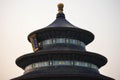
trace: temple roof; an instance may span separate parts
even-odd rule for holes
[[[56,17],[56,20],[46,27],[46,28],[59,27],[64,27],[75,28],[79,28],[73,25],[68,21],[65,19],[65,17],[64,13],[58,13]]]
[[[39,42],[40,42],[47,39],[54,38],[62,38],[60,37],[65,38],[69,38],[76,39],[82,41],[87,45],[88,44],[94,40],[94,35],[90,32],[88,31],[75,26],[68,21],[67,21],[63,12],[63,4],[59,4],[61,5],[58,5],[58,13],[56,17],[55,21],[54,21],[49,25],[48,26],[41,29],[37,30],[33,32],[28,35],[28,39],[30,42],[30,39],[29,39],[31,35],[36,34],[37,40]]]

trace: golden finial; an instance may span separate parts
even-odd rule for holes
[[[63,3],[59,3],[57,6],[58,8],[58,12],[60,13],[64,12],[63,11],[64,4]]]

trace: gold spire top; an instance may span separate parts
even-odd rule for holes
[[[58,8],[58,12],[60,13],[64,12],[63,11],[64,4],[63,3],[59,3],[57,6]]]

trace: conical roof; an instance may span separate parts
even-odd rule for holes
[[[46,27],[47,28],[59,27],[63,27],[74,28],[78,28],[70,23],[70,22],[65,19],[65,17],[64,13],[58,13],[56,17],[56,20]]]
[[[46,27],[35,31],[29,34],[28,39],[30,41],[29,37],[34,34],[36,34],[37,38],[37,41],[40,42],[47,39],[54,38],[70,38],[79,40],[85,43],[86,45],[93,41],[94,37],[94,35],[90,32],[86,30],[84,30],[75,26],[65,19],[65,15],[64,14],[62,11],[64,9],[60,10],[59,9],[59,5],[58,7],[58,11],[59,11],[56,17],[55,21],[54,21],[49,25]]]

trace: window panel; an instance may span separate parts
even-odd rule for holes
[[[56,41],[56,43],[65,43],[65,38],[57,38]]]
[[[25,69],[25,73],[32,71],[37,68],[48,66],[62,66],[66,65],[71,66],[73,65],[76,66],[85,67],[92,68],[98,70],[98,67],[95,65],[90,63],[79,61],[74,61],[74,65],[73,63],[72,59],[71,61],[69,60],[59,60],[61,61],[57,60],[52,60],[54,61],[46,61],[35,63],[32,64],[27,66]]]
[[[53,65],[72,65],[72,62],[70,61],[53,61]]]
[[[80,42],[81,46],[84,47],[85,47],[85,44],[82,42]]]
[[[41,45],[45,46],[43,45],[51,44],[62,43],[73,44],[79,46],[85,47],[85,44],[82,42],[78,40],[66,38],[53,38],[55,39],[44,40],[41,44]],[[35,46],[37,47],[37,43]]]
[[[56,42],[56,40],[54,39],[52,39],[54,45]]]
[[[70,43],[70,39],[67,39],[66,37],[66,43]]]

